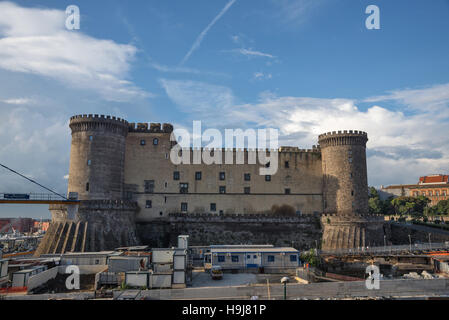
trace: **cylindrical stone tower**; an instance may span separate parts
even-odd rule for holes
[[[352,131],[337,132],[319,135],[319,142],[322,153],[322,165],[324,181],[324,212],[334,214],[343,215],[364,214],[368,213],[368,191],[367,176],[366,153],[366,145],[368,138],[366,132]]]
[[[128,122],[119,118],[101,115],[78,115],[70,118],[70,127],[72,132],[68,192],[76,192],[80,201],[74,210],[68,210],[67,205],[50,205],[50,211],[52,215],[52,222],[34,255],[49,254],[56,254],[68,252],[82,252],[112,250],[122,246],[132,246],[139,243],[136,230],[135,215],[138,208],[137,203],[123,198],[124,180],[124,168],[126,141],[128,130]]]
[[[68,192],[77,192],[80,200],[119,199],[123,199],[124,170],[125,150],[126,137],[128,132],[128,125],[127,121],[116,117],[93,115],[79,115],[71,118],[70,123],[72,134],[68,188]]]
[[[353,248],[376,245],[382,245],[383,229],[381,224],[382,218],[377,216],[369,216],[366,152],[366,144],[368,139],[366,131],[345,131],[331,132],[318,136],[322,154],[323,190],[323,201],[324,215],[321,221],[324,227],[322,249]]]

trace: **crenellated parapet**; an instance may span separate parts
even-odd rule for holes
[[[173,131],[173,125],[168,123],[165,123],[161,125],[160,123],[130,123],[129,122],[128,127],[129,132],[133,132],[154,133],[172,133]]]
[[[128,131],[128,122],[125,120],[117,117],[105,115],[91,114],[87,115],[86,114],[82,115],[77,115],[70,118],[70,127],[73,133],[87,131],[108,131],[121,134],[126,136]]]
[[[326,133],[319,136],[319,145],[323,148],[331,146],[348,145],[360,145],[365,146],[368,140],[368,136],[366,132],[354,130],[346,130],[342,131],[335,131]]]

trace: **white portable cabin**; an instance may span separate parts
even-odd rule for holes
[[[280,248],[272,247],[254,248],[250,247],[226,248],[211,248],[210,258],[212,266],[220,266],[224,269],[242,269],[240,270],[258,268],[271,269],[295,268],[299,266],[299,251],[293,248],[284,247]]]

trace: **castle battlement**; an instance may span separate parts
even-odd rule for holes
[[[339,131],[335,131],[329,132],[319,135],[319,139],[324,138],[339,136],[344,135],[356,135],[367,136],[367,133],[363,131],[353,130],[345,130],[341,131],[341,130]]]
[[[133,132],[154,133],[169,133],[173,132],[173,125],[168,123],[165,123],[161,125],[160,123],[130,123],[129,122],[128,127],[129,132]]]
[[[118,117],[106,115],[91,114],[87,115],[88,114],[84,114],[82,115],[77,115],[73,116],[70,118],[70,122],[91,121],[99,121],[110,120],[116,122],[122,123],[127,125],[129,123],[124,119],[122,119]]]
[[[319,143],[322,149],[323,148],[331,146],[352,145],[360,145],[365,146],[368,140],[368,136],[366,132],[355,130],[345,130],[343,131],[335,131],[326,133],[319,135]]]

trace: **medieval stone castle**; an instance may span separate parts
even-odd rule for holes
[[[318,137],[319,145],[305,151],[295,147],[281,147],[278,151],[278,169],[275,175],[259,175],[260,164],[174,164],[170,159],[170,152],[175,142],[170,139],[173,129],[171,124],[140,123],[136,125],[119,118],[100,115],[79,115],[71,118],[70,123],[72,134],[68,191],[78,194],[80,203],[75,210],[59,205],[50,206],[53,222],[38,250],[38,254],[74,251],[96,251],[139,244],[146,239],[161,238],[160,233],[183,232],[198,234],[196,245],[210,245],[201,241],[212,238],[203,236],[206,232],[219,233],[221,221],[232,233],[244,235],[238,239],[231,235],[227,241],[276,241],[277,237],[287,243],[297,241],[302,247],[318,239],[323,249],[350,248],[379,244],[383,244],[384,234],[382,224],[383,218],[368,215],[368,195],[366,153],[367,133],[359,131],[347,131],[329,132]],[[272,210],[273,206],[294,208],[295,216],[283,218],[274,216]],[[314,216],[322,228],[308,224]],[[201,228],[196,230],[188,230],[192,225],[194,219]],[[254,234],[269,233],[266,238],[259,238]],[[251,151],[243,150],[246,160]],[[252,235],[245,234],[245,228],[251,229]],[[214,228],[206,227],[213,220]],[[191,157],[196,150],[190,149]],[[289,229],[287,238],[284,229]]]

